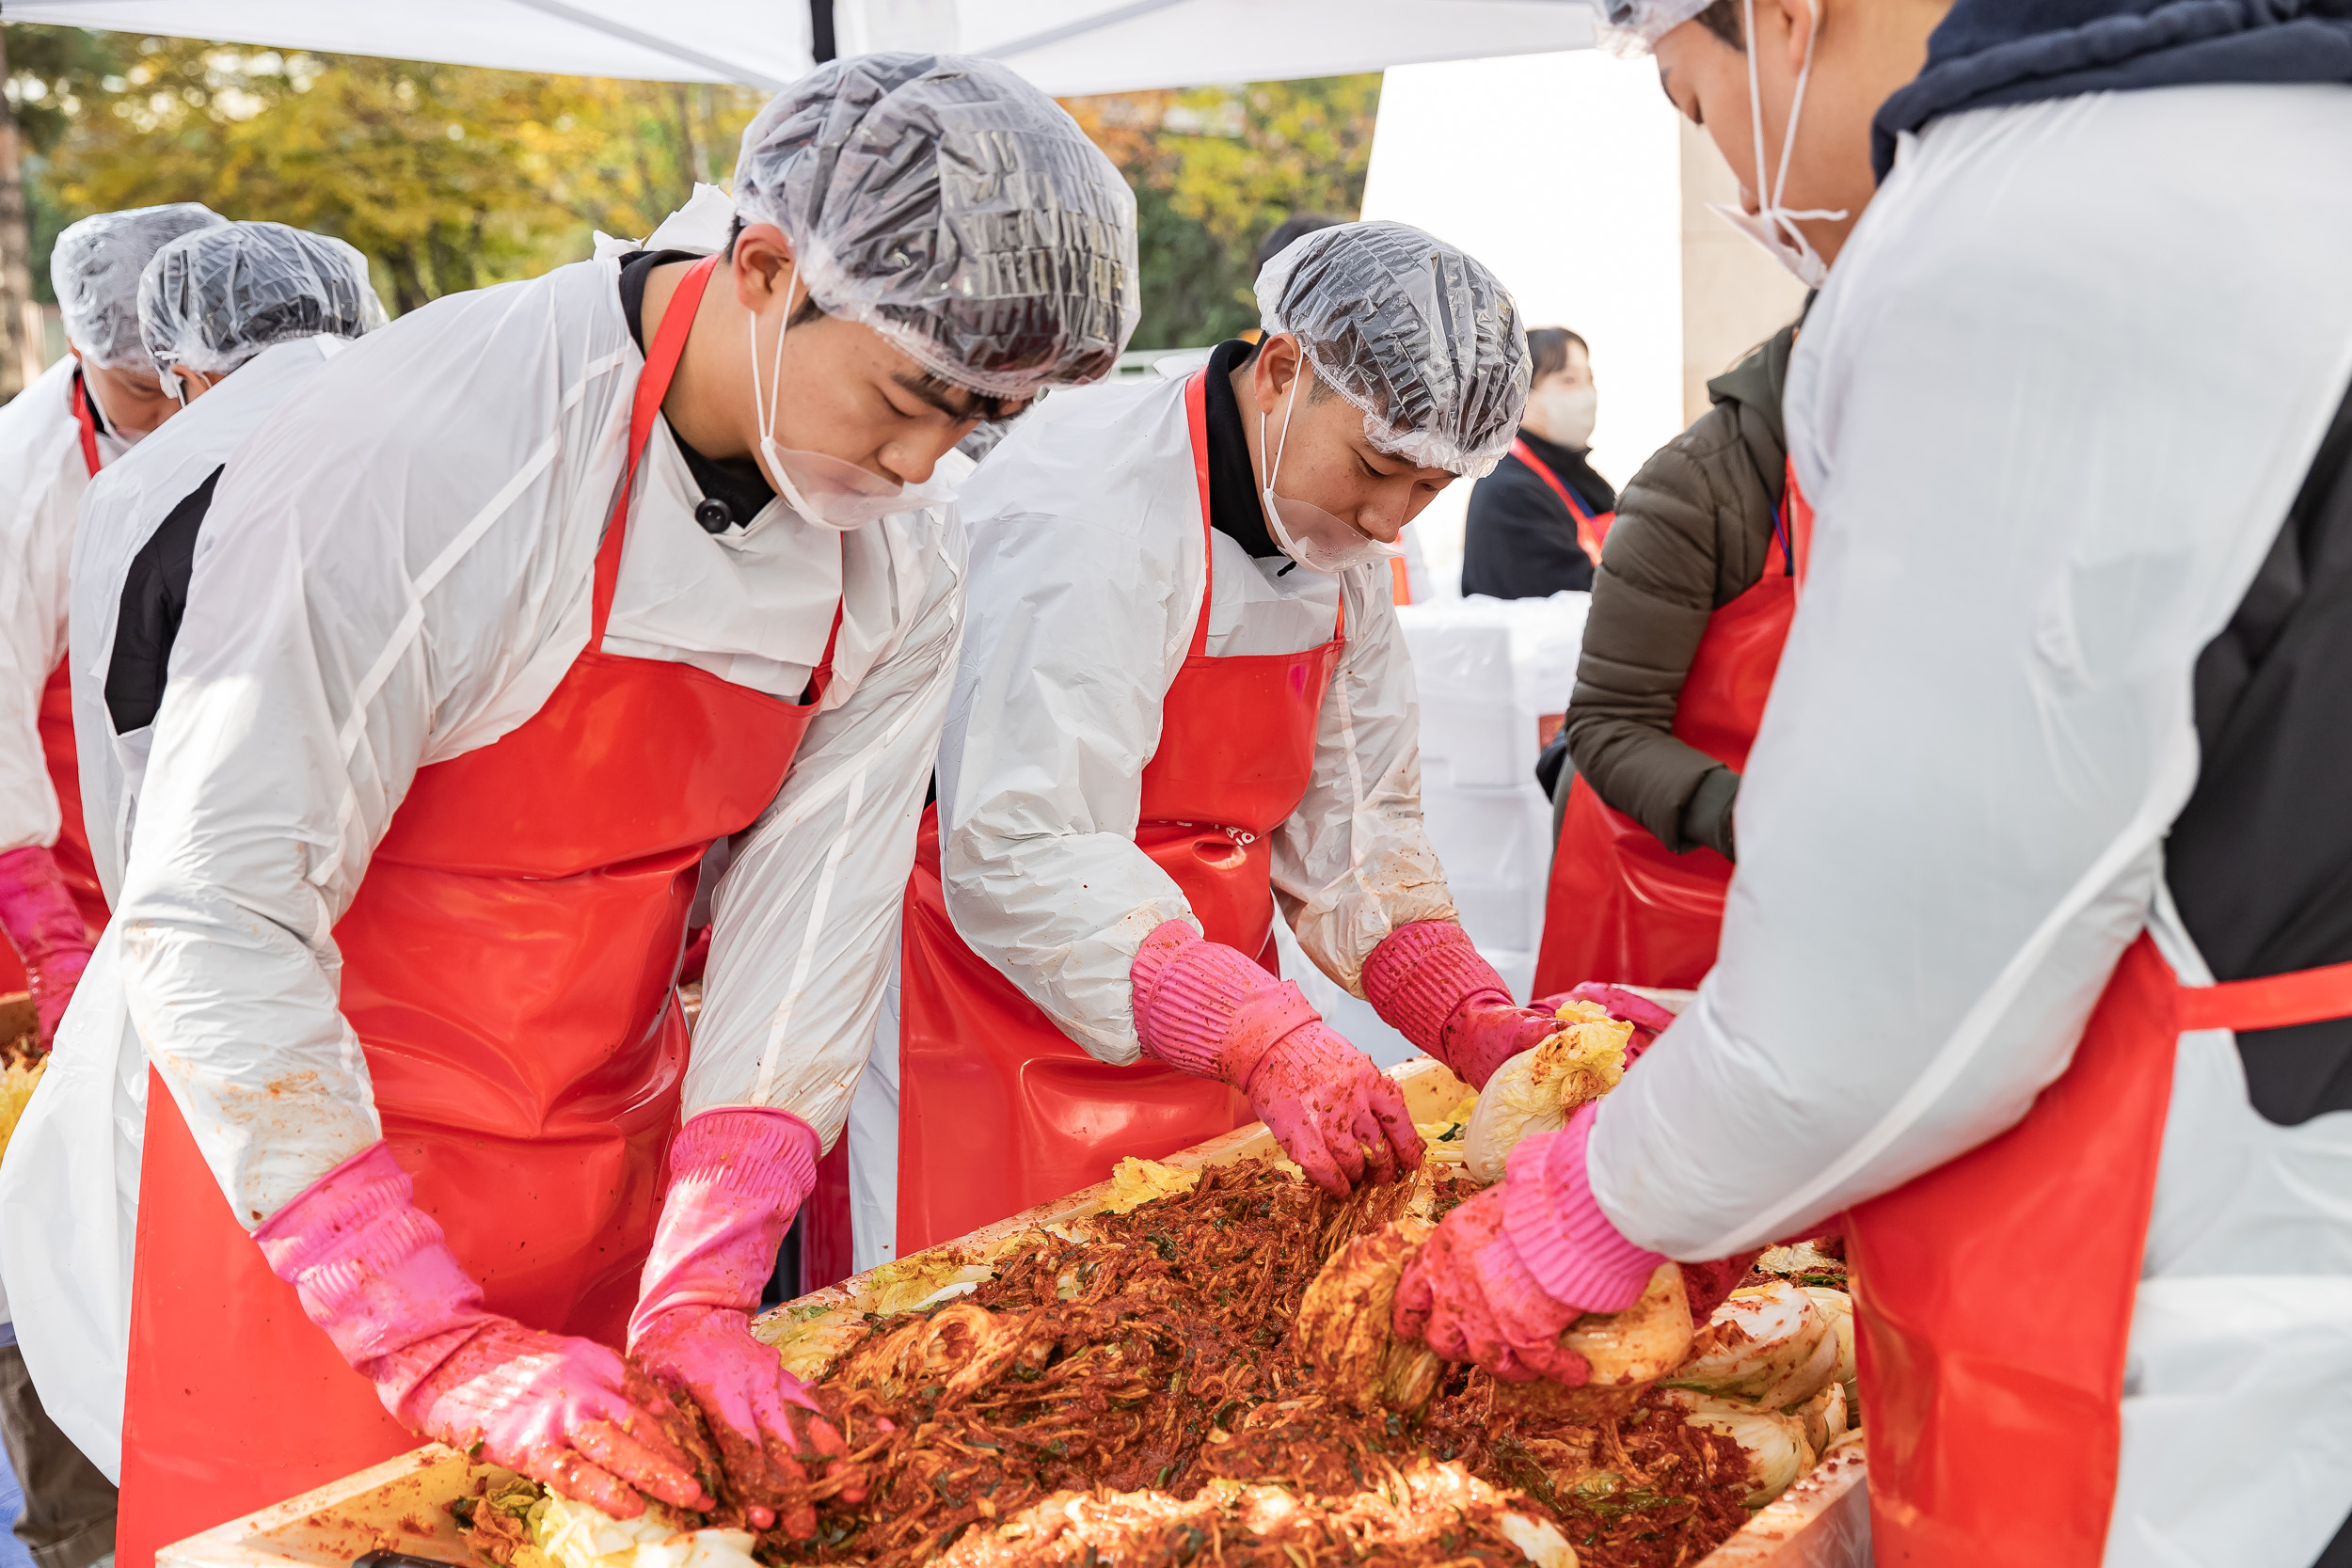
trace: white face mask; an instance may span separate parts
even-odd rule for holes
[[[1543,438],[1572,449],[1587,450],[1597,418],[1597,388],[1591,385],[1568,386],[1549,378],[1532,392],[1521,423]]]
[[[1752,214],[1734,205],[1710,204],[1713,211],[1761,246],[1808,288],[1819,289],[1826,279],[1829,267],[1799,228],[1797,219],[1843,220],[1849,210],[1789,210],[1781,205],[1807,81],[1819,20],[1818,8],[1806,0],[1813,22],[1792,99],[1776,173],[1768,188],[1765,183],[1766,160],[1755,31],[1755,0],[1745,0],[1746,55],[1759,211]]]
[[[1403,544],[1386,544],[1373,538],[1330,513],[1309,502],[1277,496],[1274,486],[1292,413],[1300,391],[1311,372],[1302,361],[1298,374],[1294,378],[1284,420],[1268,467],[1265,453],[1265,414],[1261,415],[1262,500],[1274,540],[1288,557],[1309,570],[1327,575],[1337,575],[1352,567],[1402,556]]]
[[[774,406],[765,399],[757,361],[758,315],[749,315],[755,412],[759,427],[759,454],[770,480],[787,505],[805,521],[848,532],[886,516],[945,503],[954,498],[954,487],[937,478],[922,485],[898,485],[856,465],[823,453],[779,447],[773,436],[774,419],[781,410],[781,357],[785,330],[788,330],[792,293],[797,284],[797,265],[786,291],[786,325],[779,331],[769,375],[775,384]]]

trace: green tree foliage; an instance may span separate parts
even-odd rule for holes
[[[1379,74],[1065,100],[1073,114],[1128,176],[1137,192],[1144,309],[1134,343],[1148,348],[1212,344],[1257,324],[1255,252],[1265,236],[1295,213],[1320,212],[1349,219],[1359,215],[1381,85]]]
[[[585,253],[591,230],[642,235],[690,194],[694,179],[731,167],[735,142],[760,100],[748,91],[518,73],[411,61],[291,54],[196,41],[11,26],[11,65],[35,37],[47,53],[16,72],[11,93],[25,119],[54,104],[40,182],[62,215],[192,199],[234,217],[279,221],[340,236],[370,257],[388,305],[404,311],[442,293],[536,273]]]
[[[743,89],[564,77],[9,24],[8,92],[33,158],[26,169],[37,286],[46,299],[45,260],[56,229],[87,212],[198,199],[232,217],[280,221],[342,237],[370,257],[386,304],[404,311],[445,293],[537,273],[587,253],[590,230],[642,235],[687,198],[696,178],[723,182],[759,94]],[[1145,348],[1211,343],[1256,324],[1254,251],[1267,233],[1295,212],[1359,213],[1381,83],[1377,74],[1073,99],[1065,103],[1137,189],[1144,312],[1135,341]]]

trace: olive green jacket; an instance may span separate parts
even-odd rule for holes
[[[1732,813],[1740,775],[1672,735],[1680,689],[1711,613],[1754,586],[1765,569],[1785,483],[1786,456],[1780,401],[1797,325],[1792,323],[1708,386],[1715,406],[1654,455],[1623,491],[1595,581],[1574,690],[1565,723],[1573,766],[1603,801],[1639,821],[1674,852],[1704,847],[1733,855]]]

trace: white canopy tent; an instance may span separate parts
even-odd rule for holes
[[[553,72],[642,79],[731,82],[772,89],[810,69],[818,17],[829,15],[838,54],[905,48],[951,50],[1000,57],[1051,93],[1061,95],[1373,71],[1405,63],[1583,49],[1591,43],[1593,14],[1583,0],[401,0],[394,6],[350,0],[9,0],[7,20]]]

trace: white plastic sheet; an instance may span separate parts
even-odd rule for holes
[[[1067,94],[1375,71],[1407,61],[1469,58],[1585,48],[1592,43],[1592,11],[1575,0],[834,0],[835,48],[842,54],[891,49],[957,50],[998,57],[1053,94]],[[10,0],[7,19],[542,71],[659,80],[733,82],[774,89],[812,68],[809,7],[795,0],[406,0],[398,5],[318,4],[318,0]]]

